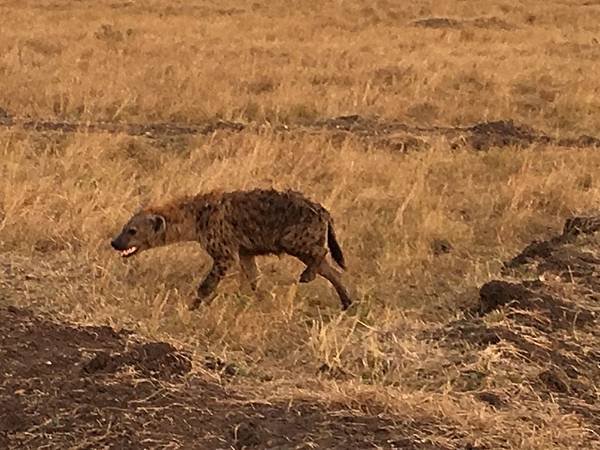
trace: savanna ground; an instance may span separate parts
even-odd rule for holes
[[[600,200],[600,129],[599,2],[329,1],[325,2],[157,1],[42,1],[2,1],[0,28],[0,306],[0,445],[12,448],[276,448],[550,449],[600,448],[600,335],[598,331],[600,251],[595,218],[562,228],[568,216],[593,216]],[[124,262],[108,247],[109,239],[138,206],[201,190],[271,187],[301,190],[331,210],[350,267],[346,275],[358,304],[343,314],[333,291],[323,280],[297,285],[301,264],[287,257],[260,259],[263,274],[260,299],[239,291],[235,273],[225,280],[214,303],[190,314],[184,307],[207,268],[205,255],[193,244],[159,249]]]

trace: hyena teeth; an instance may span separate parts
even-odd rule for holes
[[[133,246],[135,247],[132,247],[122,251],[121,253],[123,256],[127,256],[133,253],[137,250],[137,247]]]

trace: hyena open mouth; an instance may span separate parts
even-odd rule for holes
[[[121,256],[123,257],[127,257],[131,256],[137,252],[138,251],[138,247],[134,246],[120,252]]]

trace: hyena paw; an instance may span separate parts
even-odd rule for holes
[[[308,283],[312,281],[316,278],[316,273],[314,270],[306,269],[301,273],[299,280],[300,283]]]
[[[188,303],[188,310],[192,311],[197,309],[201,304],[202,303],[202,299],[198,297],[194,297]]]
[[[205,305],[209,305],[216,296],[216,292],[215,292],[205,295],[199,294],[194,297],[188,305],[188,309],[190,310],[194,310],[204,304]]]

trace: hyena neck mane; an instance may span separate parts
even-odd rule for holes
[[[166,225],[164,246],[180,242],[197,241],[199,237],[198,234],[204,230],[199,229],[202,223],[206,223],[214,211],[221,201],[221,194],[216,192],[213,192],[205,194],[181,197],[166,204],[147,208],[146,212],[162,216],[165,220]]]
[[[166,227],[164,234],[164,245],[168,245],[180,242],[192,241],[196,240],[195,225],[195,213],[186,199],[179,199],[164,205],[150,207],[145,210],[146,213],[158,215],[164,218]]]

